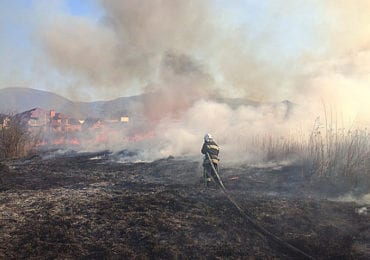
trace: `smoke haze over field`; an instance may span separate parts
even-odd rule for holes
[[[135,1],[121,1],[109,0],[100,2],[106,14],[98,21],[89,18],[64,14],[42,26],[41,37],[46,52],[52,64],[58,69],[80,82],[84,81],[98,93],[103,94],[107,92],[121,96],[124,90],[135,85],[143,90],[163,90],[166,105],[170,99],[188,105],[195,99],[207,98],[214,91],[225,96],[236,95],[262,101],[275,101],[289,99],[301,104],[305,102],[300,97],[323,101],[342,113],[349,113],[353,120],[360,111],[366,110],[361,99],[370,97],[366,85],[369,79],[370,60],[368,47],[370,43],[367,36],[370,30],[368,17],[369,5],[366,1],[358,1],[356,5],[350,4],[345,1],[313,1],[309,3],[298,3],[294,1],[272,1],[260,6],[252,5],[253,1],[240,1],[240,7],[268,18],[261,19],[257,14],[248,14],[235,19],[237,14],[224,3],[217,4],[213,1],[179,1],[175,0]],[[236,24],[233,20],[238,19],[243,21]],[[248,23],[254,17],[257,21]]]
[[[351,125],[355,123],[369,123],[370,73],[370,15],[370,5],[367,0],[358,0],[355,4],[345,0],[313,1],[263,1],[243,0],[234,2],[198,0],[185,1],[179,0],[110,0],[92,1],[99,11],[99,15],[83,15],[70,12],[68,8],[69,1],[35,1],[31,3],[24,22],[28,22],[33,25],[32,37],[36,52],[30,59],[29,73],[19,73],[20,77],[0,76],[2,86],[24,84],[36,86],[39,82],[73,99],[105,99],[122,96],[128,93],[156,92],[160,95],[150,95],[141,106],[149,121],[154,122],[161,155],[195,153],[205,132],[212,132],[223,145],[239,149],[238,154],[243,154],[244,150],[239,144],[256,134],[270,133],[280,135],[296,129],[310,128],[318,115],[323,120],[324,110],[342,125]],[[277,102],[288,99],[300,106],[289,121],[283,121],[278,112],[269,112],[269,108],[241,107],[234,109],[224,104],[211,101],[215,97],[240,97],[263,102]],[[10,66],[6,63],[16,59],[11,56],[0,63],[1,69]],[[12,66],[13,74],[24,67],[19,61]],[[15,6],[9,4],[8,8],[0,8],[2,14]]]

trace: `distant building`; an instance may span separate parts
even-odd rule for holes
[[[78,132],[83,132],[89,135],[90,134],[95,137],[94,142],[101,143],[106,142],[111,135],[116,135],[118,136],[122,134],[122,128],[124,124],[129,122],[129,117],[125,116],[117,117],[114,119],[88,118],[84,119],[76,119],[62,113],[57,112],[54,110],[47,110],[40,108],[36,108],[17,114],[13,117],[23,127],[40,138],[40,143],[49,144],[78,144],[82,136]],[[0,126],[1,128],[7,125],[9,121],[0,115]]]
[[[68,116],[64,114],[60,113],[57,113],[53,110],[51,110],[50,113],[50,126],[54,131],[59,132],[64,132],[68,129],[69,121],[70,120]]]
[[[99,118],[87,118],[82,125],[82,130],[93,129],[97,129],[102,127],[103,125],[103,120]]]
[[[82,124],[79,122],[81,121],[73,118],[71,118],[69,119],[69,123],[70,124],[66,125],[66,131],[69,132],[81,132],[82,130]]]
[[[120,122],[127,123],[129,122],[129,117],[125,116],[121,117],[120,118]]]
[[[37,127],[46,126],[49,122],[49,113],[48,111],[41,108],[34,108],[34,109],[24,112],[22,119],[27,121],[27,124],[32,127]]]
[[[49,122],[49,113],[48,111],[41,108],[35,108],[12,116],[12,120],[18,124],[22,127],[31,132],[38,132],[43,130],[46,129]]]

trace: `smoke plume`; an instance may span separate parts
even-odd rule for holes
[[[265,24],[259,25],[257,29],[247,23],[231,23],[233,13],[225,11],[213,1],[151,0],[102,0],[101,4],[106,13],[104,19],[98,21],[69,15],[61,16],[43,27],[42,34],[45,49],[51,63],[64,73],[83,81],[102,94],[108,92],[118,97],[134,86],[152,94],[146,96],[141,108],[157,137],[157,142],[153,143],[161,155],[196,154],[203,133],[212,132],[229,153],[236,151],[238,155],[249,154],[251,150],[241,147],[244,141],[254,135],[269,132],[279,135],[300,127],[312,126],[313,120],[327,109],[334,112],[346,123],[363,122],[369,118],[369,105],[370,91],[368,87],[370,63],[370,42],[368,38],[370,31],[370,4],[366,1],[358,1],[354,4],[347,1],[316,1],[300,4],[295,1],[273,1],[264,6],[264,14],[271,17]],[[287,121],[282,122],[276,111],[271,113],[271,105],[258,108],[243,106],[235,109],[221,102],[209,101],[217,97],[236,96],[262,102],[277,102],[288,99],[300,105],[299,111]],[[307,42],[296,43],[304,36],[308,38]],[[247,6],[249,1],[241,1],[240,6]]]

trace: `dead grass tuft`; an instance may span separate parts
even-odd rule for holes
[[[367,128],[357,128],[353,129],[339,128],[331,122],[321,123],[318,118],[314,124],[311,132],[307,134],[302,132],[295,134],[284,136],[260,136],[256,137],[251,141],[251,145],[262,151],[264,161],[280,161],[287,160],[297,162],[305,167],[305,171],[310,171],[314,180],[325,181],[346,189],[357,189],[369,186],[370,168],[370,135]]]

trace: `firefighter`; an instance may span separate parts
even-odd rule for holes
[[[203,175],[206,188],[207,187],[211,181],[211,173],[214,177],[214,173],[211,164],[209,163],[212,163],[217,172],[218,172],[218,166],[219,160],[218,156],[219,152],[219,147],[216,143],[211,135],[207,133],[204,137],[204,142],[201,151],[201,153],[205,155],[204,157],[203,166]],[[211,162],[209,160],[207,154],[208,153],[211,159]]]

